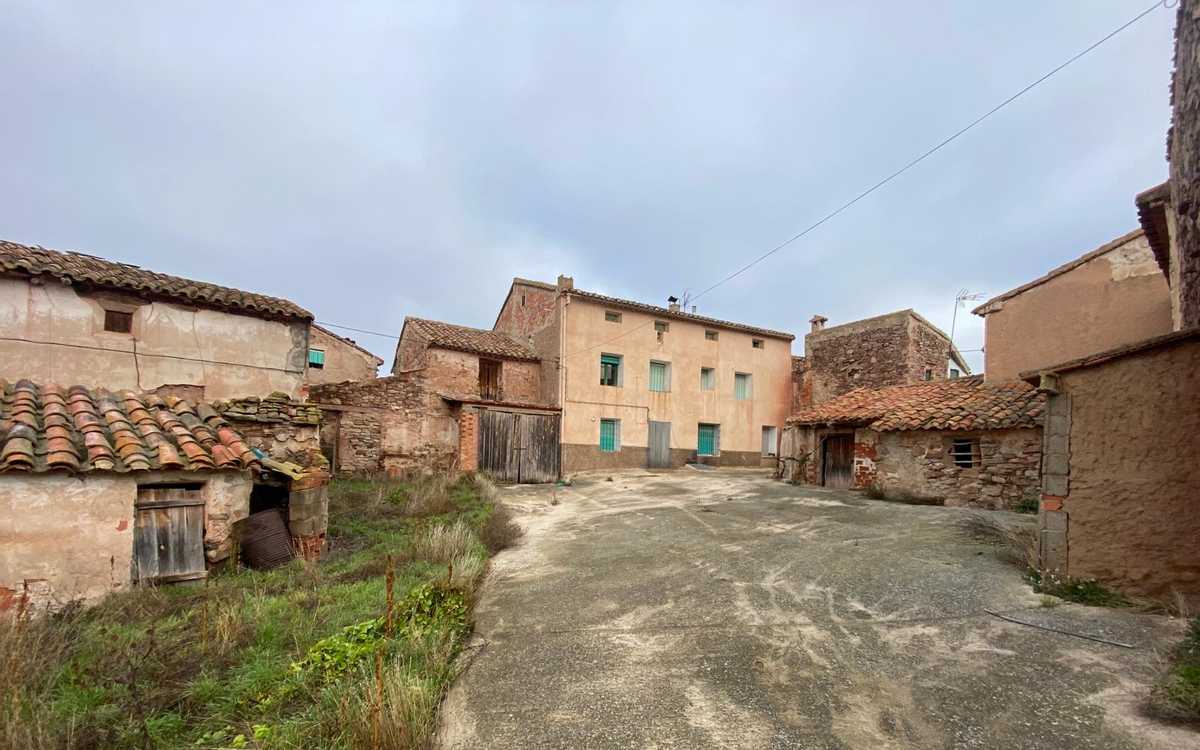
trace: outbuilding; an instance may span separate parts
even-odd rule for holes
[[[859,388],[824,403],[798,412],[788,420],[781,451],[781,476],[796,482],[833,487],[876,490],[886,497],[939,501],[947,505],[993,508],[1037,507],[1044,397],[1026,382],[985,383],[982,376],[874,388]]]
[[[10,383],[0,379],[0,562],[0,609],[58,608],[76,600],[94,600],[134,583],[165,583],[205,578],[210,567],[230,557],[234,550],[234,524],[248,516],[258,459],[237,431],[207,404],[193,405],[181,399],[73,386],[39,385],[27,380]]]

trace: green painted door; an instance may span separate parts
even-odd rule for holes
[[[716,434],[716,426],[709,424],[699,424],[698,449],[697,453],[702,456],[715,454]]]

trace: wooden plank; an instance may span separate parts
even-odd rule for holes
[[[203,547],[204,521],[204,507],[200,492],[192,489],[147,487],[139,489],[135,517],[133,558],[134,578],[141,582],[167,582],[200,578],[206,576],[206,564]]]

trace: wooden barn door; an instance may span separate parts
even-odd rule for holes
[[[671,422],[649,421],[648,441],[649,445],[648,466],[652,468],[667,468],[671,467],[670,442],[670,434]]]
[[[853,481],[853,435],[829,435],[823,442],[822,475],[822,484],[827,487],[838,488],[851,488]]]
[[[135,511],[133,562],[133,579],[141,583],[166,583],[204,578],[207,574],[203,544],[204,530],[204,502],[199,489],[171,487],[147,487],[138,489]]]
[[[481,409],[479,416],[478,443],[478,468],[500,482],[523,483],[542,483],[555,481],[559,475],[559,419],[557,415],[524,414]]]

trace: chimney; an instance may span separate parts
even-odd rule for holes
[[[668,296],[668,309],[672,312],[680,312],[681,307],[680,306],[678,298],[674,296]]]
[[[574,286],[572,277],[559,274],[557,281],[557,291],[564,291],[573,290]]]
[[[811,332],[818,332],[823,330],[824,326],[828,319],[825,317],[818,314],[813,316],[814,317],[810,320],[811,326]]]

